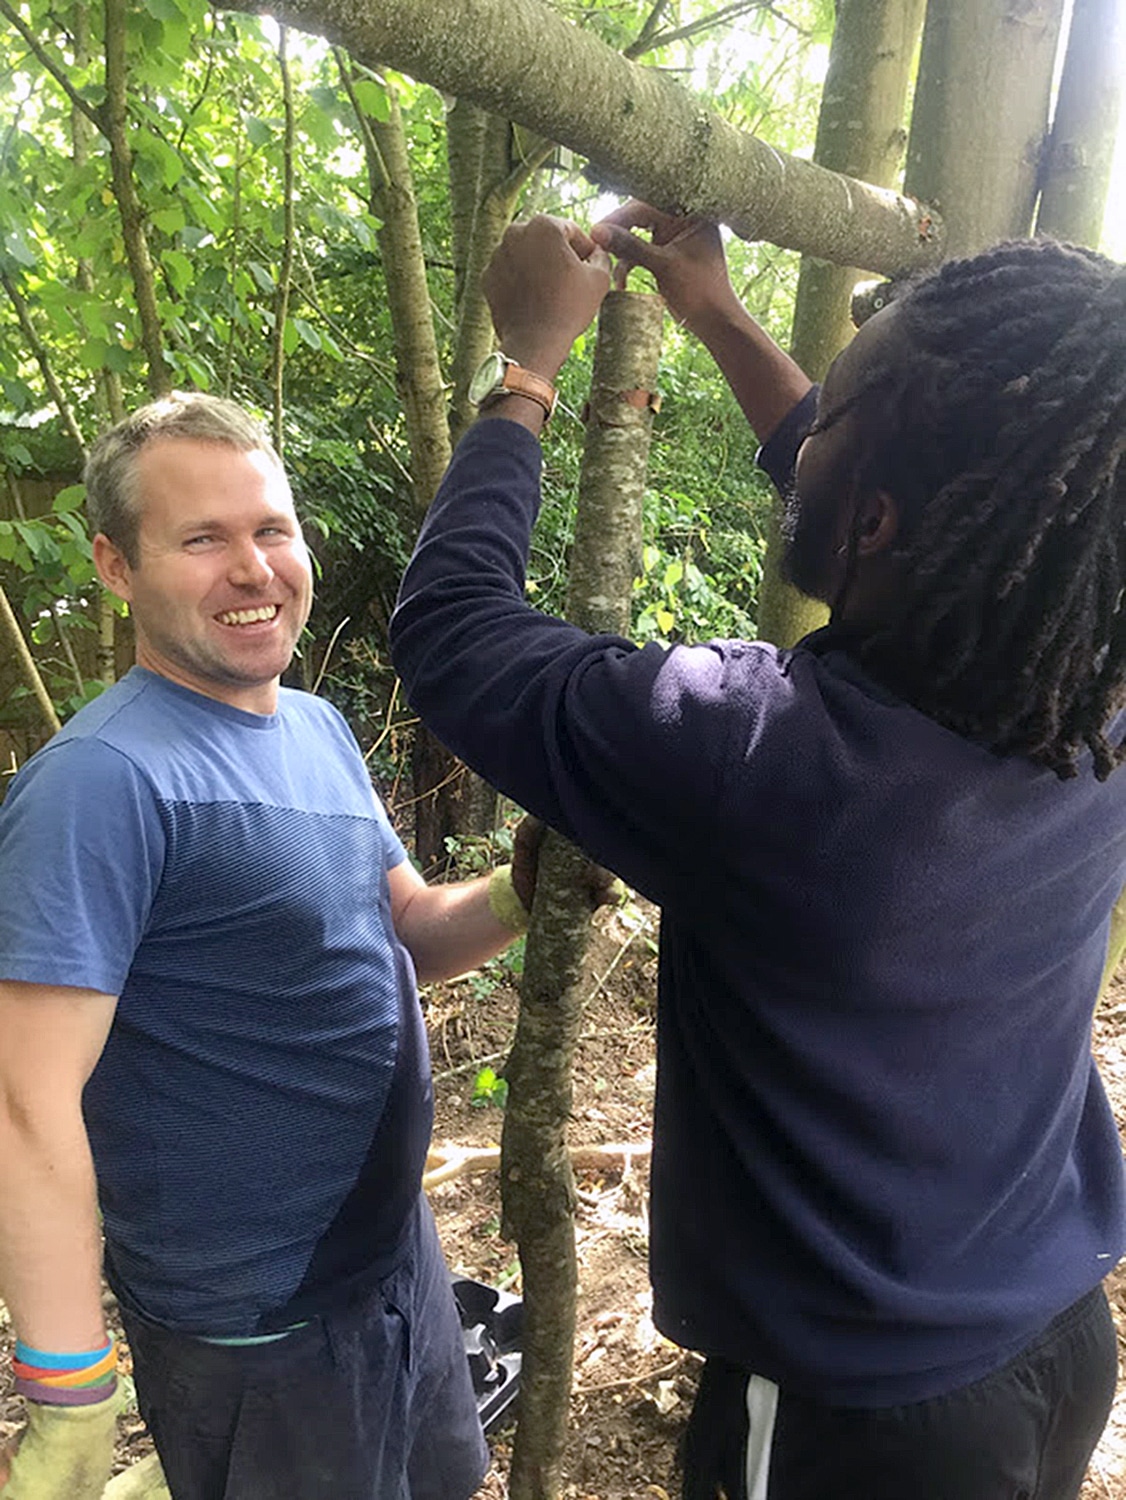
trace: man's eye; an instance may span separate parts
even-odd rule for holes
[[[189,547],[197,547],[211,543],[215,538],[209,534],[201,534],[187,539],[185,545]]]

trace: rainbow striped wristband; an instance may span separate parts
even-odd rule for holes
[[[115,1347],[114,1335],[110,1334],[105,1345],[95,1350],[72,1353],[51,1353],[38,1350],[17,1339],[13,1356],[17,1361],[43,1370],[69,1373],[89,1367],[103,1360]]]
[[[117,1350],[112,1333],[104,1346],[94,1350],[60,1354],[36,1349],[17,1339],[12,1365],[16,1391],[27,1399],[40,1404],[63,1406],[84,1406],[103,1402],[115,1393],[117,1381]]]
[[[115,1374],[109,1380],[87,1388],[63,1389],[46,1386],[39,1382],[17,1378],[15,1382],[15,1392],[36,1404],[73,1407],[92,1405],[108,1400],[116,1392],[117,1380]]]

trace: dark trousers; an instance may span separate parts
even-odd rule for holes
[[[392,1276],[342,1311],[318,1317],[278,1342],[244,1347],[219,1346],[156,1326],[123,1309],[141,1412],[155,1441],[174,1500],[466,1500],[478,1486],[488,1463],[457,1312],[429,1209],[425,1209],[414,1253]]]
[[[828,1406],[790,1393],[722,1359],[707,1360],[685,1440],[683,1500],[908,1500],[1075,1500],[1112,1404],[1117,1374],[1116,1334],[1101,1287],[1056,1318],[1048,1329],[1006,1366],[978,1382],[938,1398],[896,1407],[865,1409]]]

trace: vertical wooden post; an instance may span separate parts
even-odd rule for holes
[[[502,1141],[502,1196],[505,1233],[517,1240],[523,1273],[524,1323],[520,1410],[509,1483],[510,1500],[557,1500],[562,1486],[562,1459],[571,1392],[577,1272],[574,1226],[574,1185],[566,1144],[566,1124],[571,1110],[573,1053],[581,1022],[581,971],[590,933],[590,911],[584,888],[585,856],[564,838],[549,831],[541,848],[535,902],[527,943],[516,1038],[506,1070],[509,1092]],[[645,487],[663,309],[661,298],[626,292],[611,292],[600,316],[571,566],[567,615],[590,632],[624,632],[628,629],[633,580],[639,570],[642,500]]]

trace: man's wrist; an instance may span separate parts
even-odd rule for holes
[[[511,864],[495,867],[491,874],[488,887],[488,903],[490,911],[499,923],[515,936],[526,933],[531,915],[517,894],[512,879]]]
[[[547,414],[542,404],[517,392],[504,392],[496,396],[479,410],[478,421],[499,418],[521,425],[535,437],[539,438],[547,424]]]

